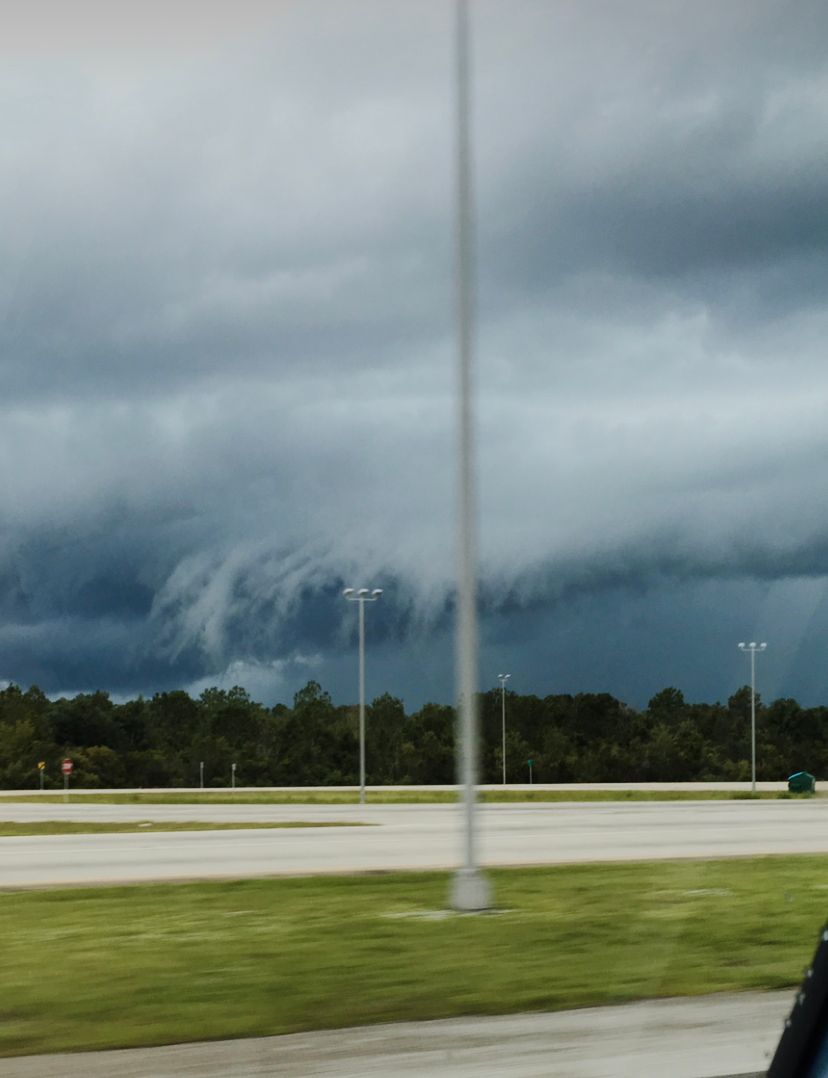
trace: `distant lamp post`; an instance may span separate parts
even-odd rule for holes
[[[364,606],[366,602],[373,602],[379,599],[382,594],[382,589],[373,589],[363,588],[359,589],[347,588],[342,593],[347,600],[359,603],[359,778],[360,788],[359,801],[361,805],[365,803],[365,664],[365,633]]]
[[[506,683],[512,674],[501,674],[497,676],[501,686],[502,724],[502,783],[506,785],[506,699],[505,695],[506,689]]]
[[[756,698],[755,685],[755,659],[756,653],[765,651],[768,644],[752,642],[748,643],[740,642],[738,646],[744,653],[750,653],[751,679],[751,728],[752,792],[756,791],[756,713],[755,702]]]

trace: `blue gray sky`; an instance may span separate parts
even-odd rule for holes
[[[391,691],[411,706],[452,698],[453,449],[451,4],[444,0],[174,0],[119,3],[1,0],[0,79],[0,386],[0,678],[64,694],[102,688],[119,697],[177,687],[242,684],[266,704],[287,699],[312,676],[343,702],[356,698],[355,608],[339,596],[344,585],[383,587],[383,599],[368,611],[368,695]],[[739,640],[768,640],[757,684],[763,695],[828,703],[828,505],[825,494],[828,297],[828,8],[815,0],[578,0],[474,0],[474,166],[478,207],[478,457],[480,492],[481,688],[507,670],[517,692],[608,691],[637,706],[671,683],[692,699],[724,699],[748,678]]]

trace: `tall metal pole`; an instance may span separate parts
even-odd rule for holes
[[[455,909],[469,911],[490,908],[491,898],[489,883],[477,867],[475,823],[477,766],[477,715],[476,710],[477,670],[476,558],[473,418],[472,408],[473,298],[473,208],[471,174],[471,148],[469,114],[469,21],[468,0],[456,0],[455,42],[456,90],[456,147],[455,276],[458,373],[457,399],[458,403],[458,564],[457,671],[459,738],[458,776],[463,788],[463,811],[465,836],[463,866],[456,871],[452,883],[450,901]]]
[[[364,608],[365,602],[373,602],[379,599],[382,594],[382,589],[373,589],[363,588],[359,589],[347,588],[343,591],[344,598],[359,603],[359,742],[359,803],[364,805],[366,796],[365,735],[365,631]]]
[[[502,722],[502,783],[506,785],[506,707],[505,700],[506,682],[512,676],[509,674],[501,674],[497,676],[501,684]]]
[[[365,784],[366,780],[365,769],[365,646],[364,639],[365,633],[364,602],[360,600],[359,605],[359,772],[360,792],[359,796],[360,804],[365,804]]]
[[[755,794],[756,788],[756,710],[755,703],[756,699],[755,684],[755,657],[757,652],[762,652],[768,647],[766,643],[751,642],[747,644],[743,642],[737,646],[744,652],[750,654],[751,671],[751,789]]]
[[[756,721],[755,698],[755,649],[751,649],[750,655],[751,659],[751,749],[752,771],[752,792],[756,791]]]

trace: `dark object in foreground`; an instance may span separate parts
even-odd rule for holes
[[[767,1074],[767,1078],[828,1078],[828,925],[822,931],[814,958],[805,976]]]
[[[805,771],[798,771],[789,776],[788,781],[788,788],[790,792],[797,792],[799,793],[815,791],[815,777],[811,774]]]

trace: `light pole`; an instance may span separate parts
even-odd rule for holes
[[[478,911],[490,908],[492,901],[490,882],[480,871],[477,861],[475,828],[478,738],[477,692],[478,688],[477,649],[476,559],[473,396],[472,387],[474,339],[474,320],[472,159],[470,125],[470,75],[469,0],[455,1],[455,166],[455,321],[457,352],[457,450],[458,570],[456,643],[458,719],[458,779],[463,788],[463,812],[465,827],[464,862],[452,879],[450,901],[454,910]]]
[[[505,701],[506,683],[512,674],[501,674],[497,676],[500,682],[501,688],[502,720],[502,783],[506,785],[506,705]]]
[[[364,639],[365,635],[364,606],[366,602],[373,602],[379,599],[382,594],[382,589],[374,589],[362,588],[357,590],[353,588],[346,588],[343,593],[344,597],[359,604],[359,777],[360,789],[359,800],[360,804],[365,804],[365,648]]]
[[[755,716],[755,657],[757,652],[763,652],[768,644],[752,642],[748,643],[740,642],[738,646],[740,650],[750,654],[751,676],[751,747],[752,769],[752,792],[756,791],[756,739]]]

